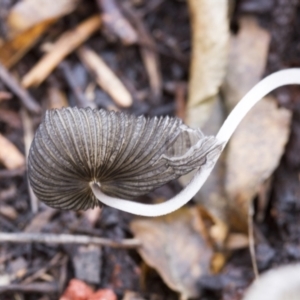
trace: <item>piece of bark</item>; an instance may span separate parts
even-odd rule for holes
[[[72,258],[75,273],[75,277],[86,282],[94,284],[100,284],[100,278],[102,263],[101,265],[101,260],[102,252],[100,246],[91,245],[87,246],[78,246],[76,253]]]
[[[103,27],[109,36],[115,39],[115,37],[120,39],[124,45],[128,45],[135,44],[138,39],[137,33],[133,27],[123,15],[118,6],[115,0],[97,0],[97,4],[102,12],[101,17],[103,21]]]
[[[2,135],[0,133],[0,161],[7,169],[11,170],[19,168],[24,166],[25,164],[25,158],[23,154],[16,148],[17,147]]]
[[[97,55],[94,51],[86,47],[81,47],[78,52],[79,56],[81,60],[90,72],[94,75],[95,79],[98,84],[119,106],[124,107],[128,107],[132,105],[132,98],[130,94],[124,85],[102,59],[101,57]]]
[[[101,20],[99,16],[93,15],[79,24],[75,29],[65,32],[53,45],[48,53],[44,55],[38,63],[23,77],[22,81],[22,85],[27,88],[33,86],[37,86],[42,83],[64,58],[76,49],[80,45],[99,29],[101,25]]]

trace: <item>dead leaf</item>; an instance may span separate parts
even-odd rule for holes
[[[5,67],[10,68],[15,64],[28,52],[30,48],[34,46],[34,45],[40,37],[56,20],[52,19],[38,24],[15,36],[11,39],[3,43],[0,48],[0,61]]]
[[[19,168],[25,165],[25,158],[23,154],[16,148],[17,147],[2,135],[0,133],[0,161],[6,168],[10,170]]]
[[[231,36],[230,43],[229,59],[226,76],[224,80],[224,83],[222,88],[225,95],[226,105],[229,112],[239,101],[261,78],[265,69],[270,41],[270,36],[269,32],[258,25],[258,21],[253,17],[244,17],[239,21],[240,28],[238,34]]]
[[[142,242],[142,247],[138,249],[139,252],[148,265],[156,269],[168,286],[172,289],[180,293],[184,297],[199,297],[198,281],[200,277],[210,273],[210,266],[212,255],[212,247],[203,235],[203,224],[199,213],[196,208],[184,208],[168,215],[151,219],[140,219],[136,220],[131,223],[131,229],[136,237]]]
[[[192,34],[192,57],[190,71],[189,92],[187,116],[187,125],[194,127],[201,127],[210,116],[212,111],[212,106],[214,103],[225,74],[227,61],[229,37],[228,20],[228,5],[226,0],[188,0],[191,18]]]
[[[48,207],[47,208],[47,209],[43,211],[38,213],[31,219],[29,224],[25,227],[24,232],[35,232],[35,233],[39,232],[47,225],[48,225],[51,219],[57,211],[53,209]]]
[[[10,34],[10,36],[14,36],[18,33],[20,33],[34,26],[35,25],[51,19],[55,19],[67,14],[73,11],[77,7],[78,0],[64,0],[56,1],[54,5],[53,0],[24,0],[20,1],[13,6],[7,18],[7,24]]]
[[[248,207],[249,203],[257,193],[261,184],[270,176],[278,164],[284,150],[289,134],[289,128],[291,116],[289,112],[285,109],[278,109],[275,99],[271,97],[266,97],[257,104],[248,114],[239,126],[232,137],[227,150],[225,184],[225,188],[227,196],[228,210],[228,220],[234,229],[245,231],[247,228],[247,223]],[[259,81],[264,71],[267,57],[270,39],[268,32],[260,27],[254,17],[243,17],[240,23],[240,30],[237,36],[232,37],[229,63],[223,90],[227,106],[230,109]]]
[[[225,186],[231,211],[231,220],[232,224],[236,229],[243,230],[247,230],[247,223],[248,207],[249,203],[258,192],[261,184],[271,175],[277,166],[284,151],[284,148],[289,136],[290,128],[291,113],[287,110],[283,108],[279,109],[274,98],[270,96],[259,102],[249,113],[242,122],[232,137],[227,150]]]

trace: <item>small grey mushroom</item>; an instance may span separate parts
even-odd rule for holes
[[[138,117],[121,112],[111,112],[103,110],[93,110],[89,108],[65,108],[46,111],[45,117],[37,131],[29,152],[28,169],[29,179],[34,192],[41,201],[54,208],[78,210],[92,208],[100,204],[93,192],[92,185],[96,184],[105,195],[127,199],[131,199],[144,194],[178,177],[208,164],[214,158],[218,157],[222,149],[222,144],[213,137],[205,137],[199,129],[194,130],[185,125],[178,118],[162,117],[147,118],[143,116]]]

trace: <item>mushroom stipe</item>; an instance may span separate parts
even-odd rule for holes
[[[181,207],[194,197],[207,179],[220,155],[236,128],[247,113],[259,100],[273,90],[283,85],[300,84],[300,69],[287,69],[272,74],[262,80],[240,101],[227,118],[216,136],[204,136],[199,129],[192,129],[185,125],[178,118],[162,117],[147,118],[143,116],[137,117],[124,113],[90,109],[66,108],[47,111],[44,119],[37,131],[29,153],[28,169],[29,179],[34,192],[40,200],[52,207],[63,209],[87,209],[97,206],[101,202],[107,205],[133,214],[145,216],[158,216],[170,213]],[[154,189],[193,170],[198,170],[190,183],[178,194],[168,201],[158,204],[143,204],[128,200],[144,194]]]

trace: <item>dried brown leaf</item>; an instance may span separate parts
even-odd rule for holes
[[[227,212],[228,220],[233,228],[240,230],[246,230],[247,224],[248,207],[249,203],[259,190],[259,186],[270,176],[278,164],[289,134],[290,114],[286,109],[278,109],[275,100],[271,96],[264,99],[253,108],[239,126],[230,141],[227,152],[226,164],[225,187],[227,195],[227,202],[229,206]],[[255,19],[251,17],[245,17],[240,20],[240,30],[238,35],[231,38],[231,46],[229,63],[223,90],[227,106],[230,109],[259,81],[264,72],[268,51],[270,39],[269,33],[260,27]]]
[[[51,19],[38,24],[13,37],[13,38],[3,43],[0,48],[0,61],[5,67],[10,68],[20,60],[37,41],[42,34],[57,20],[55,19]]]
[[[214,102],[220,86],[224,78],[227,61],[227,52],[229,38],[228,21],[228,5],[226,0],[188,0],[191,17],[192,33],[192,58],[190,72],[189,92],[187,118],[188,125],[199,127],[208,119],[211,113]]]
[[[77,7],[78,0],[62,0],[53,2],[53,0],[24,0],[16,3],[11,10],[9,14],[7,19],[7,23],[11,36],[24,31],[30,28],[35,25],[51,19],[55,19],[67,14],[73,11]]]
[[[253,17],[244,17],[239,21],[240,29],[238,35],[231,36],[230,43],[229,59],[227,71],[223,86],[223,91],[225,95],[226,104],[229,112],[239,101],[261,78],[265,69],[270,40],[270,35],[268,31],[260,27],[257,22],[259,22]]]
[[[196,208],[183,208],[171,214],[153,219],[140,219],[136,220],[131,223],[131,228],[135,236],[142,242],[142,246],[138,251],[148,265],[156,269],[168,286],[172,289],[180,293],[184,297],[195,297],[199,296],[199,292],[197,283],[200,277],[210,273],[210,264],[212,256],[212,249],[210,245],[203,234],[203,224],[199,213]]]
[[[249,203],[257,193],[261,184],[270,176],[277,166],[282,155],[289,135],[291,115],[289,111],[283,108],[279,109],[274,98],[270,97],[264,99],[253,108],[245,118],[235,132],[229,144],[227,154],[226,167],[225,186],[231,211],[230,210],[231,220],[235,223],[231,224],[238,229],[247,229],[247,221],[248,207]]]
[[[17,147],[2,135],[0,133],[0,163],[2,163],[6,168],[11,170],[14,169],[22,167],[25,165],[25,158],[23,154],[16,148]]]

